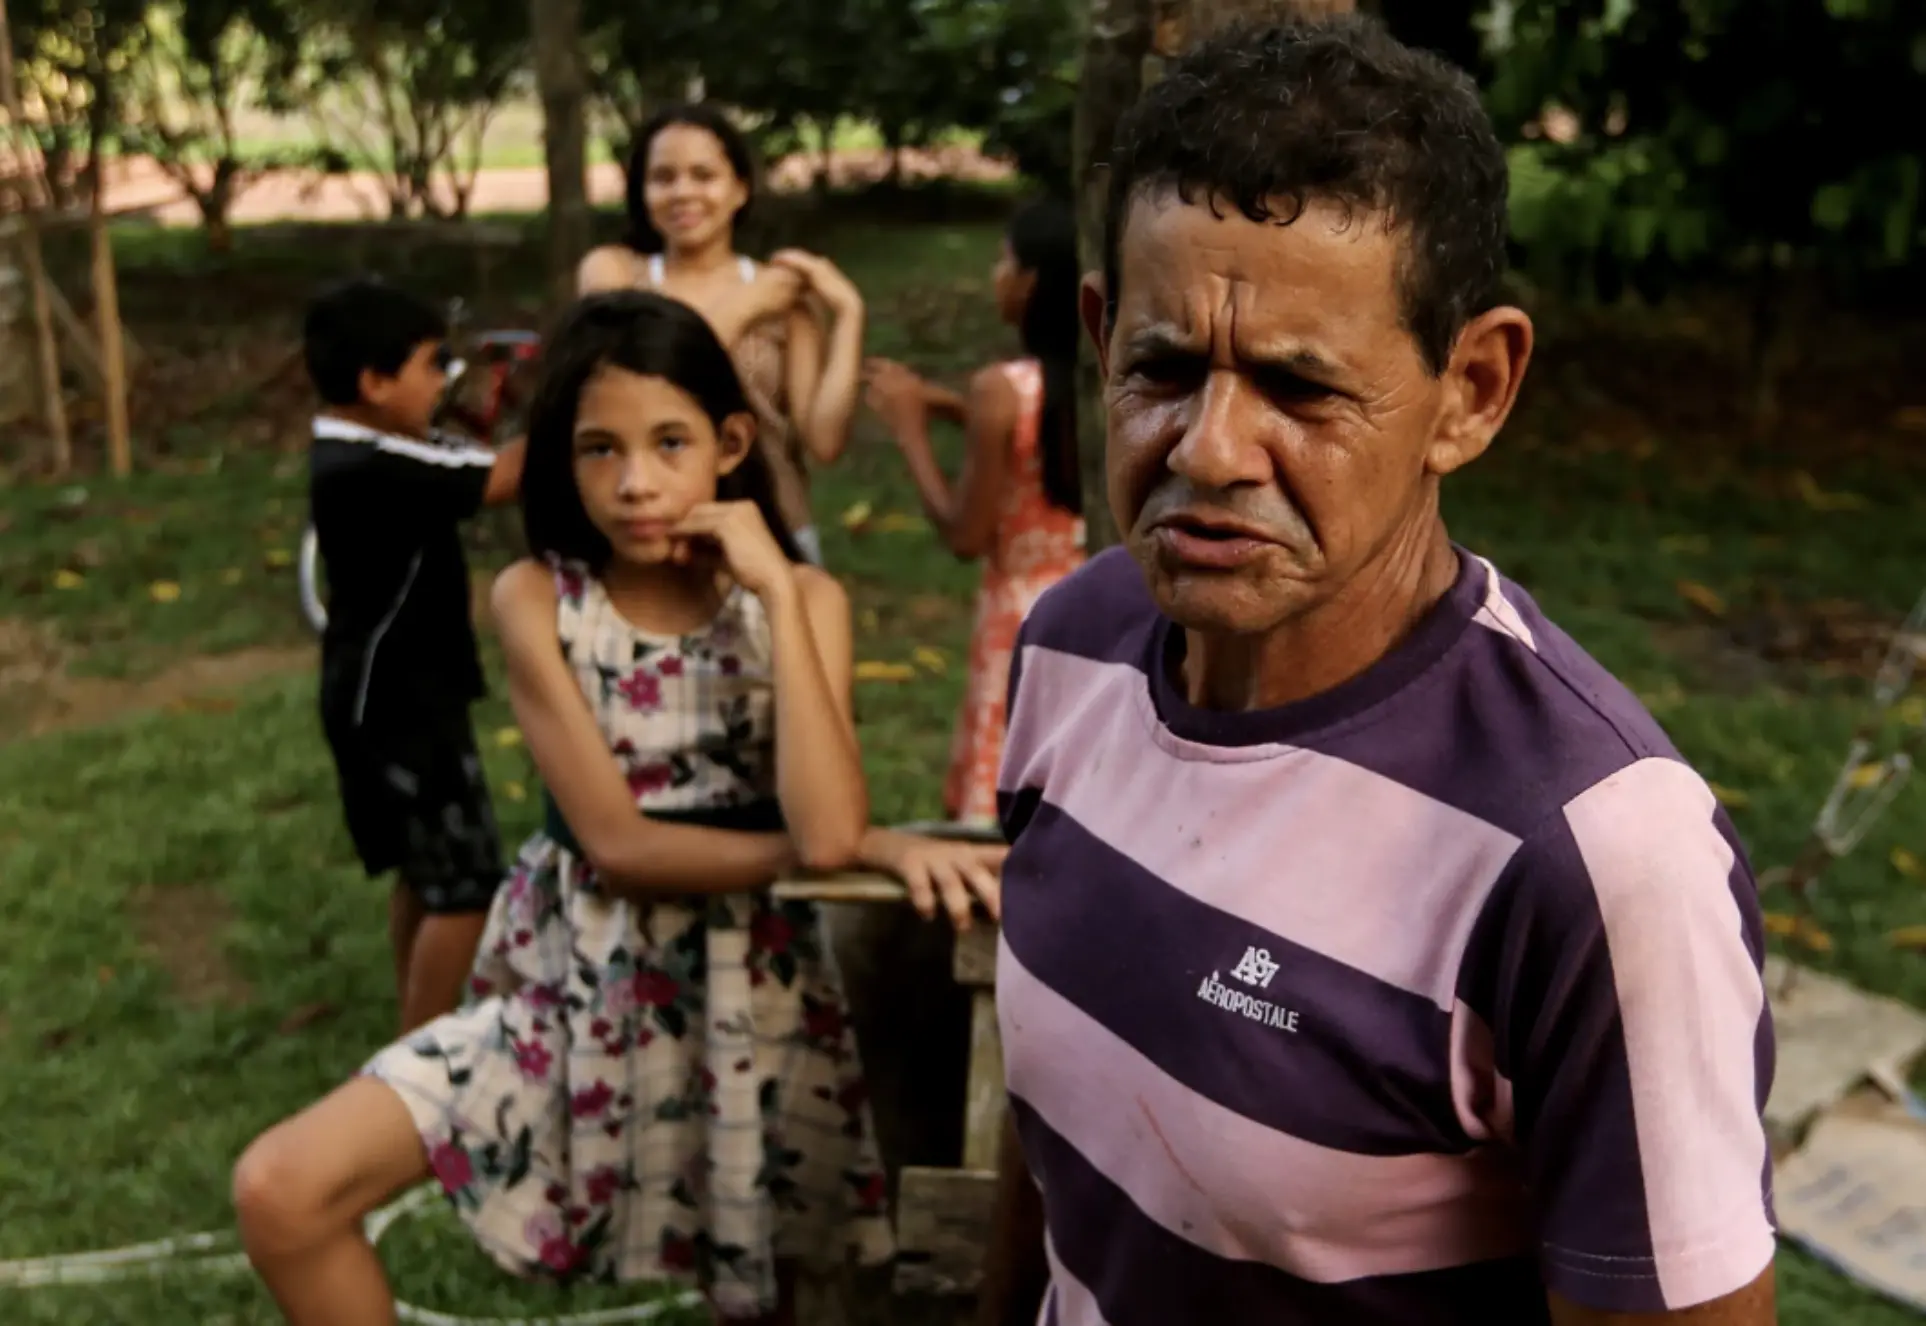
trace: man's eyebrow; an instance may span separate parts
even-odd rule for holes
[[[1135,330],[1126,339],[1124,347],[1126,356],[1134,358],[1200,357],[1208,353],[1206,346],[1171,323],[1157,323]]]
[[[1259,345],[1238,351],[1240,361],[1260,371],[1287,374],[1335,387],[1350,377],[1340,363],[1300,343],[1286,343],[1275,347]]]

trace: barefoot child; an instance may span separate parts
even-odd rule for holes
[[[321,710],[351,838],[370,878],[397,870],[389,919],[403,1032],[457,1006],[502,869],[497,830],[470,725],[469,706],[485,692],[470,613],[469,579],[457,525],[484,505],[513,498],[521,469],[520,443],[499,452],[431,440],[431,422],[446,380],[440,350],[446,327],[434,309],[398,289],[360,278],[325,292],[308,309],[304,335],[307,366],[321,401],[311,453],[311,509],[329,584],[329,616],[322,647]]]
[[[865,862],[914,878],[926,909],[946,879],[989,891],[1000,854],[866,831],[867,797],[851,716],[852,652],[849,601],[833,578],[805,564],[777,514],[769,465],[731,359],[699,313],[661,295],[626,291],[581,302],[552,337],[532,412],[523,508],[533,559],[504,571],[493,596],[515,710],[550,797],[547,828],[527,842],[490,916],[470,1004],[376,1055],[363,1075],[257,1140],[236,1168],[236,1198],[247,1253],[290,1321],[302,1326],[386,1326],[394,1301],[359,1221],[395,1193],[434,1174],[485,1251],[513,1274],[693,1281],[728,1320],[791,1322],[794,1261],[883,1260],[892,1251],[879,1162],[842,989],[813,906],[772,903],[765,888],[788,871]]]

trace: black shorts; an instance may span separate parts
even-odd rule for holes
[[[471,727],[464,716],[402,728],[374,724],[326,723],[335,759],[346,823],[359,858],[370,877],[396,870],[428,914],[486,913],[504,876],[499,832]]]

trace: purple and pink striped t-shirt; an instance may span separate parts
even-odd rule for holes
[[[1014,672],[1000,798],[1009,839],[998,985],[1007,1084],[1029,1164],[1044,1196],[1053,1282],[1043,1321],[1061,1326],[1545,1322],[1547,1290],[1597,1310],[1646,1311],[1700,1304],[1748,1285],[1771,1261],[1770,1157],[1761,1119],[1774,1065],[1755,884],[1728,818],[1636,699],[1482,560],[1464,553],[1456,586],[1389,657],[1338,689],[1274,711],[1229,714],[1191,707],[1172,678],[1183,635],[1158,613],[1129,555],[1113,548],[1046,594],[1025,624]]]

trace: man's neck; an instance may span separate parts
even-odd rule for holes
[[[1339,596],[1316,611],[1261,636],[1232,636],[1186,630],[1180,684],[1187,700],[1200,708],[1236,712],[1276,708],[1328,691],[1366,671],[1395,648],[1450,589],[1458,574],[1458,557],[1441,522],[1433,520],[1427,534],[1393,547]]]

